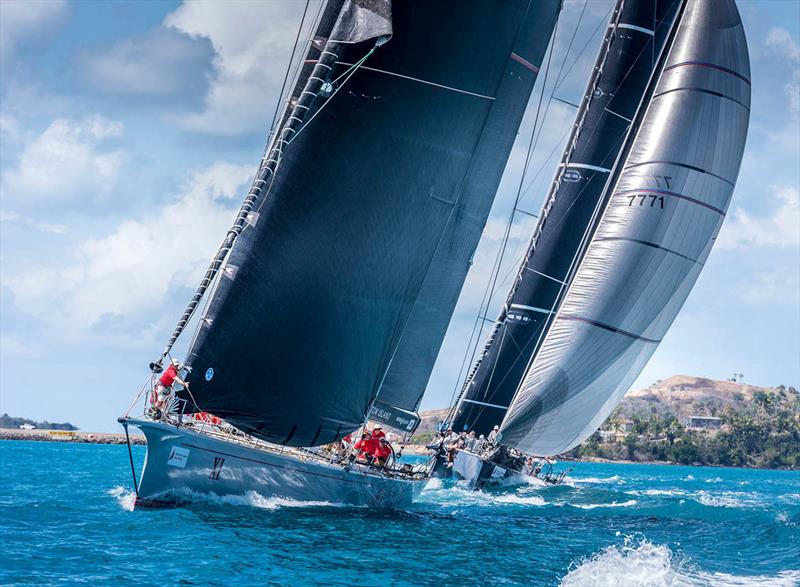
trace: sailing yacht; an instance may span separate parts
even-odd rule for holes
[[[749,58],[742,24],[734,0],[618,0],[561,160],[517,276],[485,344],[463,385],[448,422],[452,429],[486,434],[499,423],[498,442],[480,454],[459,450],[452,465],[455,474],[475,486],[519,476],[527,455],[552,456],[568,451],[589,437],[615,408],[660,343],[696,281],[722,225],[737,178],[747,134],[750,99]]]
[[[482,232],[561,7],[561,0],[465,0],[455,9],[451,1],[328,0],[322,6],[275,125],[251,187],[234,222],[142,390],[143,415],[124,414],[121,424],[141,428],[147,439],[147,457],[139,479],[131,461],[138,506],[172,504],[200,494],[241,494],[254,490],[263,496],[384,507],[408,506],[428,478],[430,466],[385,465],[378,467],[357,461],[351,447],[339,451],[338,443],[373,418],[410,434],[419,418],[416,412]],[[169,410],[147,408],[159,372],[205,298],[179,377],[188,383]]]
[[[404,507],[411,503],[434,470],[436,458],[416,467],[392,459],[378,466],[357,460],[352,441],[374,419],[408,437],[419,422],[417,411],[482,232],[561,10],[561,0],[463,0],[456,9],[448,0],[328,0],[317,15],[251,187],[234,222],[141,391],[142,415],[124,414],[119,422],[142,429],[148,441],[147,455],[140,479],[130,458],[139,506],[178,503],[199,494],[247,494],[380,507]],[[592,434],[618,403],[664,337],[702,269],[725,217],[739,170],[749,122],[750,81],[746,39],[734,0],[617,0],[568,142],[515,282],[447,420],[450,428],[486,434],[498,424],[497,444],[482,453],[458,450],[452,470],[475,487],[487,479],[518,477],[526,456],[550,457],[570,450]],[[167,410],[148,405],[159,374],[195,314],[196,323],[179,378],[188,382]]]

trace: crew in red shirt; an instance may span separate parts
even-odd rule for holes
[[[377,443],[372,453],[373,459],[373,463],[378,466],[384,466],[387,462],[392,453],[392,449],[385,437],[382,437]]]
[[[168,397],[172,390],[172,387],[176,382],[188,389],[188,383],[179,377],[179,371],[181,366],[177,358],[173,358],[169,366],[159,378],[154,391],[153,404],[155,408],[163,411],[166,407]]]
[[[380,439],[385,437],[385,434],[380,426],[377,426],[373,429],[372,434],[372,438],[376,440],[376,444]]]
[[[362,435],[360,440],[355,443],[354,448],[357,452],[357,457],[361,460],[366,460],[372,453],[374,449],[374,441],[368,432],[364,432]]]

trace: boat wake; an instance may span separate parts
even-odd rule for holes
[[[113,488],[108,490],[106,493],[116,499],[118,503],[124,510],[133,511],[136,497],[134,492],[121,486],[116,486]]]
[[[774,575],[754,575],[750,576],[704,571],[682,556],[674,554],[668,546],[655,544],[642,537],[625,537],[623,544],[606,547],[588,559],[583,559],[572,565],[569,572],[561,581],[561,587],[604,586],[646,587],[699,587],[794,587],[800,584],[800,570],[786,570]]]
[[[346,504],[323,501],[303,501],[277,497],[266,497],[254,491],[249,491],[243,495],[219,495],[194,492],[184,489],[170,494],[170,498],[175,499],[182,503],[199,503],[208,505],[225,506],[250,507],[266,510],[276,510],[284,508],[327,508],[357,507]],[[107,491],[108,495],[114,497],[122,508],[129,511],[133,511],[135,504],[136,497],[134,492],[121,486],[117,486]]]
[[[186,491],[181,491],[178,497],[190,502],[214,505],[252,507],[264,510],[276,510],[286,508],[298,508],[353,507],[346,504],[323,501],[303,501],[279,497],[266,497],[254,491],[249,491],[243,495],[225,495],[221,496],[209,493],[209,494]]]

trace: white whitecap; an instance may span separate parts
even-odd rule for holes
[[[134,492],[121,486],[115,486],[114,488],[110,489],[106,492],[109,496],[115,497],[120,506],[127,511],[133,511],[136,497]]]
[[[617,587],[796,587],[800,578],[800,570],[785,570],[773,575],[737,575],[706,571],[689,562],[685,557],[675,555],[668,546],[655,544],[643,538],[625,537],[624,543],[607,547],[590,557],[578,560],[571,565],[568,573],[561,581],[561,587],[577,587],[592,586]]]
[[[578,508],[588,510],[599,508],[629,507],[633,506],[637,504],[637,500],[629,500],[624,502],[619,502],[614,501],[610,503],[596,504],[568,504]]]

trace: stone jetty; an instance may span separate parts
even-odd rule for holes
[[[125,444],[126,440],[124,433],[105,433],[39,429],[18,429],[0,428],[0,440],[13,440],[46,441],[98,444]],[[145,437],[140,434],[130,434],[131,444],[146,445]]]

